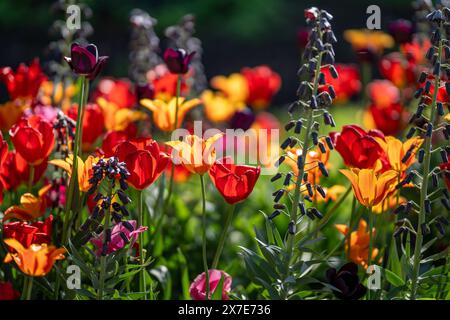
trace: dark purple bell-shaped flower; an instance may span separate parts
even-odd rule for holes
[[[109,56],[98,56],[98,52],[97,48],[94,44],[90,44],[86,46],[80,45],[77,43],[72,43],[71,48],[70,57],[64,57],[67,62],[75,73],[79,75],[85,76],[92,81],[100,72],[103,68]]]
[[[147,83],[143,83],[145,84],[137,84],[136,86],[135,93],[138,101],[140,101],[142,99],[154,99],[154,95],[155,95],[154,89],[152,85]]]
[[[329,283],[336,288],[340,290],[340,292],[335,290],[333,292],[336,297],[340,299],[349,300],[355,300],[359,299],[364,296],[367,290],[365,286],[361,284],[358,275],[358,268],[356,264],[352,262],[350,262],[341,267],[337,272],[335,268],[331,268],[326,271],[326,276]]]
[[[248,130],[251,126],[255,120],[255,115],[251,109],[250,108],[246,108],[244,109],[236,112],[230,120],[230,127],[233,129],[237,129]]]
[[[170,72],[174,74],[186,74],[188,71],[190,62],[195,53],[196,52],[188,53],[183,49],[178,49],[168,48],[164,53],[164,60]]]

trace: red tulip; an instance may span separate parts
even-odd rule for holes
[[[210,294],[212,295],[217,287],[222,277],[224,278],[222,292],[222,300],[229,300],[228,294],[231,289],[232,279],[230,275],[223,271],[214,269],[210,269],[208,272],[209,276],[209,280]],[[205,300],[206,296],[206,280],[205,271],[203,273],[197,276],[192,283],[189,290],[191,298],[194,300]]]
[[[116,147],[122,142],[123,142],[130,139],[131,137],[124,131],[109,131],[104,136],[101,148],[97,152],[104,156],[108,158],[114,156]]]
[[[120,108],[129,108],[133,107],[136,103],[136,95],[134,91],[132,83],[129,80],[125,79],[103,78],[99,83],[96,90],[93,94],[93,101],[97,101],[97,98],[102,97],[118,106]]]
[[[47,121],[38,116],[34,115],[29,117],[23,117],[10,129],[9,134],[17,152],[29,164],[35,166],[40,164],[49,156],[53,149],[55,141],[53,126]]]
[[[412,85],[416,84],[416,76],[414,72],[415,65],[404,58],[401,54],[397,53],[393,53],[383,57],[380,62],[379,66],[381,74],[387,79],[391,81],[396,86],[400,88],[404,88],[405,86]]]
[[[369,108],[372,118],[377,129],[381,131],[386,135],[395,135],[403,129],[405,125],[406,121],[406,112],[403,106],[398,103],[394,103],[386,107],[382,107],[372,104]]]
[[[92,146],[96,141],[103,133],[105,128],[105,120],[103,112],[101,108],[96,104],[90,104],[92,103],[86,105],[83,121],[82,128],[82,148],[84,151],[88,151],[92,150]],[[74,120],[78,119],[77,118],[78,109],[77,105],[73,105],[68,112],[68,116]]]
[[[0,81],[5,83],[11,100],[15,100],[17,98],[35,98],[42,83],[47,79],[45,75],[42,71],[39,63],[39,59],[35,58],[29,66],[21,63],[15,72],[9,67],[0,68]]]
[[[147,92],[143,98],[158,99],[168,101],[176,95],[176,91],[178,75],[171,73],[165,64],[159,64],[152,69],[147,72],[146,76],[149,84],[153,89],[153,93]],[[180,90],[182,96],[187,96],[190,89],[186,80],[190,77],[188,72],[187,74],[182,76],[183,77]]]
[[[20,242],[23,246],[27,248],[31,246],[31,244],[42,244],[44,243],[49,244],[51,241],[51,237],[53,216],[51,215],[44,221],[38,221],[30,224],[24,221],[17,221],[13,222],[5,223],[3,227],[3,239],[13,238]]]
[[[320,93],[325,90],[329,91],[328,85],[332,85],[334,90],[336,94],[336,102],[342,103],[347,101],[354,96],[358,94],[361,90],[362,85],[361,83],[359,71],[356,65],[335,64],[335,68],[338,74],[338,78],[334,79],[332,75],[328,66],[322,67],[320,72],[324,73],[325,78],[327,85],[321,86],[319,88]]]
[[[146,188],[155,181],[166,167],[170,159],[168,155],[160,151],[158,143],[150,138],[137,138],[129,141],[124,141],[117,146],[115,153],[119,160],[125,162],[130,175],[127,181],[131,185],[138,190],[142,190]]]
[[[20,293],[14,289],[11,283],[9,282],[0,282],[0,300],[14,300],[19,299],[20,295]]]
[[[277,93],[280,88],[281,84],[281,79],[280,75],[267,66],[263,65],[253,68],[243,68],[241,73],[245,78],[247,82],[248,90],[248,96],[246,102],[254,108],[259,109],[266,108],[272,100],[273,96]]]
[[[384,134],[379,131],[373,129],[368,132],[356,125],[345,125],[340,133],[336,132],[329,133],[332,139],[336,149],[340,154],[344,161],[345,165],[362,169],[374,167],[376,161],[384,156],[384,151],[374,138],[377,137],[384,138]]]
[[[0,167],[0,179],[5,189],[10,190],[14,190],[23,182],[27,183],[29,179],[30,171],[30,166],[25,159],[14,150],[8,152],[5,159],[2,163]],[[35,170],[34,175],[33,184],[37,183],[41,178],[45,172],[48,164],[46,159],[39,164],[35,166]]]
[[[400,91],[391,81],[387,80],[375,80],[367,85],[367,92],[372,104],[376,105],[380,107],[387,107],[391,105],[400,101]]]
[[[238,165],[232,164],[231,158],[225,158],[216,161],[209,171],[210,176],[215,186],[224,198],[230,205],[244,200],[251,194],[260,174],[260,167],[256,167],[245,165]]]

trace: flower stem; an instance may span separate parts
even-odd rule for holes
[[[351,254],[351,235],[353,227],[353,221],[355,217],[356,205],[356,197],[353,197],[352,204],[352,209],[349,223],[349,227],[348,232],[346,236],[347,250],[347,256],[348,260],[350,260]]]
[[[97,295],[97,300],[103,300],[104,296],[104,288],[106,269],[106,253],[102,251],[102,254],[100,258],[100,268],[99,287]],[[105,214],[105,218],[104,231],[103,230],[104,237],[103,239],[104,243],[107,241],[106,232],[109,228],[110,219],[111,207],[110,207],[106,210]],[[112,182],[110,187],[109,194],[109,198],[112,199]]]
[[[370,207],[368,208],[369,220],[369,239],[368,258],[368,267],[370,267],[372,263],[373,240],[373,235],[374,215],[372,212],[372,207]],[[370,288],[367,292],[367,299],[370,300],[371,300],[371,290]]]
[[[78,157],[81,149],[82,133],[82,126],[85,106],[87,101],[88,94],[89,88],[89,80],[85,76],[81,76],[81,80],[82,84],[81,87],[80,100],[78,105],[77,116],[76,129],[74,141],[73,146],[73,157],[72,172],[71,176],[68,190],[66,195],[65,218],[64,216],[63,229],[62,244],[66,245],[68,240],[69,234],[69,228],[71,216],[72,206],[78,180]]]
[[[313,112],[311,108],[307,108],[308,112],[307,120],[306,125],[306,132],[302,149],[303,160],[299,169],[299,172],[297,176],[294,193],[293,203],[292,208],[290,214],[290,220],[297,224],[297,212],[300,199],[301,196],[300,191],[305,170],[306,155],[308,151],[311,138],[311,130],[314,120],[313,116]],[[286,275],[286,279],[289,275],[290,271],[290,263],[293,253],[295,235],[291,234],[288,234],[287,245]],[[322,61],[322,52],[319,54],[315,72],[314,81],[314,85],[313,89],[312,96],[316,95],[318,90],[320,70]]]
[[[206,284],[206,291],[205,300],[209,300],[210,285],[209,280],[209,268],[208,270],[206,243],[207,239],[206,238],[206,201],[205,188],[204,179],[202,174],[199,174],[200,178],[202,194],[202,225],[203,223],[202,230],[202,241],[203,265],[205,274]]]
[[[179,100],[181,93],[181,86],[182,76],[178,75],[176,87],[176,101],[175,114],[174,125],[174,129],[178,129],[178,118],[179,104]],[[173,161],[172,160],[171,168],[171,172],[169,184],[168,189],[168,194],[166,199],[165,208],[166,210],[170,200],[172,194],[174,178],[175,165]]]
[[[428,178],[430,171],[430,167],[432,143],[432,134],[425,137],[425,148],[424,146],[425,153],[423,163],[423,179],[420,192],[420,210],[418,214],[418,219],[413,261],[413,270],[411,278],[411,294],[410,296],[411,300],[415,300],[417,295],[418,282],[420,267],[420,262],[423,240],[422,228],[421,227],[425,221],[425,201],[427,197],[428,187]],[[435,111],[437,103],[437,96],[440,83],[440,76],[435,76],[433,99],[432,97],[431,111],[429,123],[434,125],[435,117]],[[443,41],[439,40],[438,57],[437,61],[440,63],[443,49]]]
[[[24,280],[24,284],[22,292],[22,299],[25,300],[30,300],[31,298],[33,283],[33,277],[29,276],[25,276]]]
[[[29,168],[30,168],[28,185],[28,192],[31,193],[34,179],[35,173],[35,167],[34,165],[30,165]]]
[[[147,300],[146,285],[146,279],[145,270],[143,266],[145,262],[144,245],[144,234],[141,232],[139,235],[139,250],[141,266],[142,268],[140,272],[139,283],[140,292],[144,292],[144,299]],[[138,212],[139,226],[143,226],[144,222],[143,211],[143,191],[139,189],[138,194]]]
[[[235,209],[235,204],[229,206],[226,217],[225,222],[225,224],[222,230],[222,232],[219,239],[219,243],[214,257],[212,265],[212,269],[216,269],[217,268],[224,245],[229,227],[230,227],[233,216]]]

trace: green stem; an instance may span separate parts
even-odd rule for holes
[[[140,292],[144,292],[144,299],[147,300],[146,285],[146,279],[145,270],[143,266],[145,262],[144,241],[144,234],[141,232],[139,235],[139,245],[140,261],[142,269],[140,272],[139,283]],[[143,191],[139,189],[138,194],[138,216],[139,222],[138,222],[140,226],[143,226],[144,222],[143,209]]]
[[[35,173],[35,167],[34,165],[30,165],[29,168],[30,168],[28,185],[28,192],[31,193],[34,179]]]
[[[290,214],[290,220],[297,224],[297,212],[299,203],[301,196],[300,191],[305,170],[306,155],[308,151],[310,143],[311,138],[310,136],[313,123],[313,112],[311,108],[307,108],[308,112],[308,116],[306,124],[306,132],[304,140],[304,144],[302,147],[303,160],[299,169],[299,172],[297,176],[294,193],[293,203],[292,208]],[[295,235],[289,234],[288,233],[287,246],[286,275],[286,279],[289,275],[290,271],[290,263],[292,258],[293,252],[294,243]],[[317,95],[319,81],[319,77],[322,60],[322,53],[319,53],[318,59],[315,72],[314,85],[312,95],[313,96]]]
[[[347,254],[348,260],[350,260],[351,252],[351,235],[353,228],[353,222],[355,214],[356,206],[356,197],[353,197],[352,204],[352,208],[349,225],[349,229],[347,234],[345,238],[346,238],[347,248]]]
[[[72,172],[71,176],[68,190],[66,195],[65,218],[64,216],[63,229],[62,244],[65,245],[67,244],[69,236],[69,232],[68,227],[70,223],[72,208],[73,200],[75,196],[76,190],[78,183],[78,161],[79,153],[81,149],[82,135],[82,126],[85,106],[87,101],[88,94],[89,88],[89,80],[85,76],[81,76],[81,80],[82,84],[81,86],[80,101],[78,105],[75,137],[73,145],[73,157]]]
[[[176,89],[176,104],[175,111],[174,128],[177,129],[178,127],[178,122],[179,104],[179,100],[181,93],[181,86],[182,76],[178,74]],[[173,161],[172,160],[171,168],[171,172],[169,184],[168,189],[168,193],[165,204],[165,209],[167,209],[168,204],[169,204],[173,189],[175,165]]]
[[[25,300],[31,300],[32,291],[33,283],[33,277],[29,276],[25,276],[24,280],[24,284],[22,292],[22,299]]]
[[[372,259],[373,241],[373,235],[374,215],[372,212],[372,207],[370,207],[368,208],[369,220],[369,240],[368,259],[368,266],[369,268],[372,263]],[[367,292],[367,299],[370,300],[371,300],[371,290],[370,288]]]
[[[99,288],[97,294],[97,300],[103,300],[104,296],[104,286],[105,282],[106,266],[106,252],[104,256],[102,251],[102,255],[100,258],[100,271],[99,284]],[[106,242],[107,240],[106,236],[106,232],[109,228],[110,220],[111,207],[110,207],[106,210],[105,215],[104,234],[104,240],[102,241]],[[109,194],[110,199],[112,199],[112,182],[110,188],[108,195]]]
[[[235,204],[234,204],[230,206],[229,207],[226,215],[225,224],[222,230],[222,232],[220,236],[218,245],[213,261],[212,265],[212,269],[216,269],[218,265],[220,258],[225,242],[228,230],[231,224],[231,223],[235,209]]]
[[[203,265],[205,274],[206,284],[206,291],[205,300],[209,300],[210,285],[209,280],[209,268],[208,270],[206,241],[207,243],[206,234],[206,201],[205,188],[204,179],[202,174],[199,175],[200,178],[202,194],[202,225],[203,223],[202,230],[202,243]]]
[[[432,143],[432,134],[425,137],[425,148],[424,146],[425,153],[423,163],[423,179],[420,194],[420,210],[418,216],[418,221],[416,233],[417,233],[416,237],[413,261],[413,270],[411,280],[411,300],[415,300],[417,295],[418,282],[420,267],[420,262],[423,240],[422,228],[421,227],[424,222],[425,224],[425,201],[427,197],[428,187],[428,176],[430,172],[431,153]],[[436,109],[438,89],[440,84],[440,77],[435,75],[434,90],[431,107],[431,113],[429,123],[434,125],[435,117],[435,109]],[[439,43],[438,54],[438,58],[437,60],[440,64],[443,47],[443,43],[442,39]]]

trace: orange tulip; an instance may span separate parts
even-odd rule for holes
[[[202,101],[204,105],[204,111],[206,116],[210,121],[215,122],[222,122],[230,120],[236,111],[245,109],[245,104],[242,102],[234,102],[227,98],[224,94],[219,92],[215,93],[210,90],[205,90],[201,96]]]
[[[248,86],[246,78],[242,74],[238,73],[234,73],[227,77],[222,75],[216,76],[211,79],[211,86],[216,89],[222,91],[227,97],[230,101],[237,102],[245,102],[249,95]]]
[[[375,169],[360,169],[354,168],[349,170],[345,169],[340,171],[349,179],[352,185],[355,196],[362,205],[369,208],[379,204],[395,189],[395,185],[397,181],[397,172],[393,170],[388,170],[378,176]]]
[[[167,102],[161,100],[157,100],[143,99],[139,102],[147,109],[153,112],[153,120],[156,125],[159,129],[163,131],[168,132],[172,131],[180,127],[187,112],[200,104],[201,100],[197,99],[193,99],[188,101],[183,97],[178,98],[178,107],[177,122],[175,125],[176,109],[177,99],[176,97]]]
[[[398,203],[397,200],[397,195],[398,194],[394,193],[390,195],[384,200],[384,201],[377,205],[372,208],[372,212],[379,214],[386,212],[390,209],[394,209],[394,208],[398,207],[399,204],[406,203],[407,201],[404,197],[400,196],[398,198]]]
[[[4,259],[4,263],[8,263],[14,261],[22,272],[30,276],[44,276],[50,272],[55,262],[55,261],[64,259],[66,257],[62,254],[66,251],[64,248],[56,248],[55,246],[44,244],[32,244],[29,248],[25,248],[22,244],[15,239],[10,238],[3,241],[16,252],[12,253],[8,253]]]
[[[355,51],[364,50],[371,50],[376,53],[381,54],[384,50],[384,49],[393,47],[395,43],[393,38],[388,34],[381,31],[373,31],[365,29],[359,29],[361,30],[354,29],[344,30],[344,39],[351,44]]]
[[[213,145],[219,139],[223,136],[223,133],[219,133],[205,140],[195,135],[188,135],[184,137],[183,141],[170,141],[165,143],[177,151],[177,158],[184,166],[190,172],[202,175],[210,169],[216,160],[216,151]]]
[[[386,136],[384,139],[380,138],[375,138],[378,143],[382,148],[387,156],[389,162],[393,170],[397,171],[398,173],[402,174],[416,161],[415,156],[419,148],[423,142],[423,139],[417,136],[407,140],[404,143],[394,137],[390,136]],[[408,156],[406,160],[405,156],[408,152],[410,153],[409,158]],[[405,158],[406,161],[401,160]]]
[[[105,126],[108,131],[126,131],[133,122],[141,120],[145,120],[147,117],[145,113],[129,108],[121,108],[114,103],[107,100],[103,97],[99,97],[95,102],[102,108],[104,116]]]
[[[87,192],[90,187],[89,179],[91,178],[93,171],[93,167],[99,159],[98,157],[88,156],[85,162],[78,156],[78,164],[77,168],[78,172],[78,178],[79,190],[82,192]],[[70,178],[72,174],[73,158],[72,154],[64,160],[60,159],[56,159],[49,161],[49,164],[52,164],[61,168],[67,172]]]
[[[39,190],[37,197],[30,193],[26,193],[22,195],[20,201],[20,205],[16,205],[12,206],[6,210],[4,214],[3,221],[9,220],[14,218],[16,219],[29,221],[40,217],[44,215],[47,207],[47,203],[46,196],[47,192],[51,189],[52,185],[47,185]]]
[[[367,223],[364,219],[360,219],[358,229],[350,233],[350,260],[366,268],[368,267],[368,263],[370,235],[370,230],[367,230]],[[349,228],[347,225],[339,224],[335,225],[335,226],[339,232],[346,236],[349,232]],[[372,262],[377,257],[379,250],[376,248],[372,248]],[[348,242],[346,245],[346,250],[348,250]],[[375,228],[373,228],[373,234],[375,234]]]

